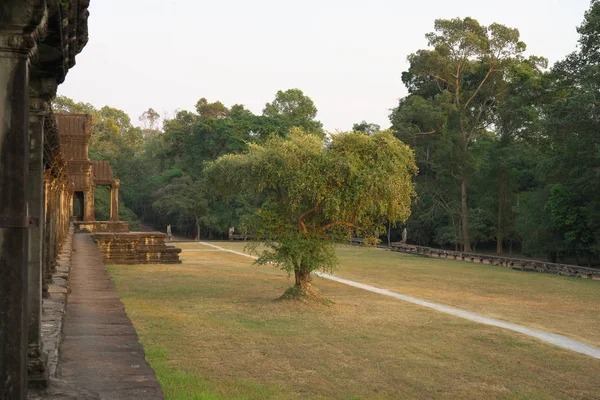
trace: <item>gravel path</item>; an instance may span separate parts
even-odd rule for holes
[[[337,277],[324,273],[316,272],[314,275],[327,279],[365,290],[375,293],[391,297],[438,311],[475,322],[498,327],[520,333],[535,338],[562,348],[570,350],[596,358],[600,360],[600,349],[564,336],[547,332],[508,322],[496,319],[485,317],[473,312],[435,303],[414,297],[405,295],[358,282]],[[198,243],[215,248],[219,250],[228,252],[255,259],[256,257],[245,253],[227,249],[205,242]]]

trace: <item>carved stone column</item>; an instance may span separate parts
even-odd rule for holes
[[[111,187],[111,196],[110,217],[110,221],[119,221],[118,212],[119,214],[119,194],[120,180],[113,180]]]
[[[27,338],[28,318],[27,312],[28,296],[28,275],[27,264],[28,244],[27,181],[29,165],[28,126],[29,98],[29,50],[24,43],[14,47],[14,42],[20,40],[21,36],[12,36],[8,27],[14,21],[6,19],[11,17],[11,5],[2,3],[0,15],[0,398],[13,399],[24,399],[26,395]]]
[[[93,184],[89,184],[86,189],[84,193],[84,221],[87,222],[95,221],[94,202],[94,188]]]
[[[43,268],[43,259],[42,250],[43,246],[44,212],[43,196],[44,184],[44,125],[45,117],[49,111],[49,100],[56,92],[56,83],[54,79],[42,78],[31,79],[30,88],[29,140],[29,165],[28,200],[29,215],[38,222],[29,228],[28,294],[29,298],[28,365],[28,381],[30,386],[46,387],[48,382],[47,357],[43,351],[41,334],[42,296]]]

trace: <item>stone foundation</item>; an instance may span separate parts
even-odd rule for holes
[[[74,223],[77,232],[94,233],[125,233],[129,232],[129,227],[128,222],[124,221],[93,221],[83,222],[79,221]]]
[[[600,280],[600,269],[591,268],[565,264],[561,264],[525,259],[518,259],[501,256],[476,254],[453,251],[413,245],[398,242],[391,244],[391,250],[411,254],[427,257],[455,260],[478,263],[487,265],[502,266],[518,270],[545,273],[591,279],[596,280]]]
[[[165,244],[165,234],[157,232],[140,232],[120,233],[114,232],[112,233],[94,233],[92,237],[102,257],[105,264],[174,264],[181,263],[179,256],[181,249],[171,246]]]

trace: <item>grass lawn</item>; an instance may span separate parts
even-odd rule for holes
[[[341,263],[335,275],[386,289],[479,313],[483,315],[563,335],[600,347],[600,281],[510,270],[505,267],[484,265],[450,260],[432,259],[392,252],[376,248],[364,248],[353,246],[338,246],[337,251]],[[239,242],[221,242],[214,244],[242,252],[246,244]]]
[[[315,282],[323,294],[335,302],[332,306],[275,301],[292,282],[285,273],[270,267],[255,267],[250,259],[216,250],[194,243],[185,243],[181,265],[110,266],[109,270],[147,353],[147,357],[163,387],[167,399],[326,399],[420,399],[508,398],[529,399],[600,398],[600,360],[557,348],[515,333],[466,321],[407,303],[321,279]],[[357,248],[341,248],[343,264],[347,258],[366,263],[365,267],[393,275],[384,267],[382,255],[392,254]],[[358,279],[356,268],[349,265],[339,270],[341,275]],[[462,291],[464,297],[476,296],[469,283]],[[413,281],[420,281],[419,266],[413,265]],[[460,274],[451,274],[444,281],[458,281]],[[465,272],[465,266],[454,262]],[[404,257],[393,253],[396,260]]]

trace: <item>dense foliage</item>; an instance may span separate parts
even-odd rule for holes
[[[469,17],[435,21],[433,32],[426,35],[428,47],[408,56],[409,68],[401,76],[409,92],[390,113],[391,128],[395,136],[412,148],[419,171],[415,179],[416,196],[405,224],[392,225],[394,219],[382,208],[379,225],[393,226],[392,241],[407,226],[409,243],[477,251],[507,252],[589,265],[600,265],[600,1],[593,0],[580,28],[579,48],[549,69],[545,58],[525,55],[526,45],[520,40],[519,31],[496,23],[486,26]],[[364,121],[354,124],[352,131],[364,133],[327,136],[318,120],[316,104],[298,89],[279,91],[258,116],[240,105],[227,106],[201,98],[193,111],[180,111],[166,119],[150,108],[140,117],[142,128],[133,126],[125,112],[109,107],[99,109],[61,97],[54,104],[57,111],[91,113],[94,119],[94,134],[90,151],[91,158],[111,161],[116,176],[122,181],[121,191],[126,207],[121,207],[122,218],[143,221],[158,228],[171,224],[175,233],[195,237],[226,237],[229,227],[236,227],[236,231],[265,234],[251,223],[259,208],[264,216],[278,207],[289,207],[290,218],[302,213],[317,186],[331,179],[324,166],[307,165],[267,178],[275,181],[310,172],[304,168],[313,168],[313,177],[304,185],[285,183],[286,196],[307,195],[307,199],[291,198],[274,202],[268,193],[251,193],[247,185],[258,185],[251,169],[237,171],[249,180],[239,179],[237,196],[224,195],[218,182],[209,180],[204,171],[219,157],[235,161],[240,154],[265,155],[269,146],[294,146],[285,140],[296,127],[312,136],[301,136],[306,143],[303,152],[332,150],[336,145],[363,146],[362,140],[381,140],[380,126]],[[108,214],[106,193],[99,189],[96,213]],[[375,170],[353,178],[360,180],[377,175]],[[356,196],[355,209],[361,213],[363,205]],[[329,137],[328,148],[316,146]],[[357,196],[343,191],[340,195]]]
[[[333,241],[357,235],[373,242],[376,230],[385,231],[384,222],[405,222],[409,215],[413,189],[412,177],[417,172],[412,151],[387,131],[370,135],[358,132],[340,133],[325,141],[318,136],[308,134],[294,127],[286,138],[274,137],[261,144],[252,144],[247,153],[223,156],[207,167],[206,173],[210,187],[219,187],[223,194],[233,196],[243,195],[260,200],[260,208],[244,222],[269,249],[260,253],[258,263],[271,263],[295,274],[296,286],[305,286],[311,272],[317,269],[332,269],[336,262]]]
[[[594,0],[579,30],[581,37],[578,50],[547,71],[547,61],[540,57],[524,57],[525,44],[520,42],[518,30],[495,24],[486,27],[471,18],[435,21],[435,32],[427,35],[430,48],[408,56],[410,67],[402,76],[409,93],[392,112],[390,119],[398,137],[415,149],[420,173],[417,179],[418,198],[408,223],[409,241],[424,245],[445,246],[466,250],[495,248],[497,253],[519,250],[526,255],[591,265],[600,262],[600,206],[598,202],[600,169],[600,55],[600,3]]]

